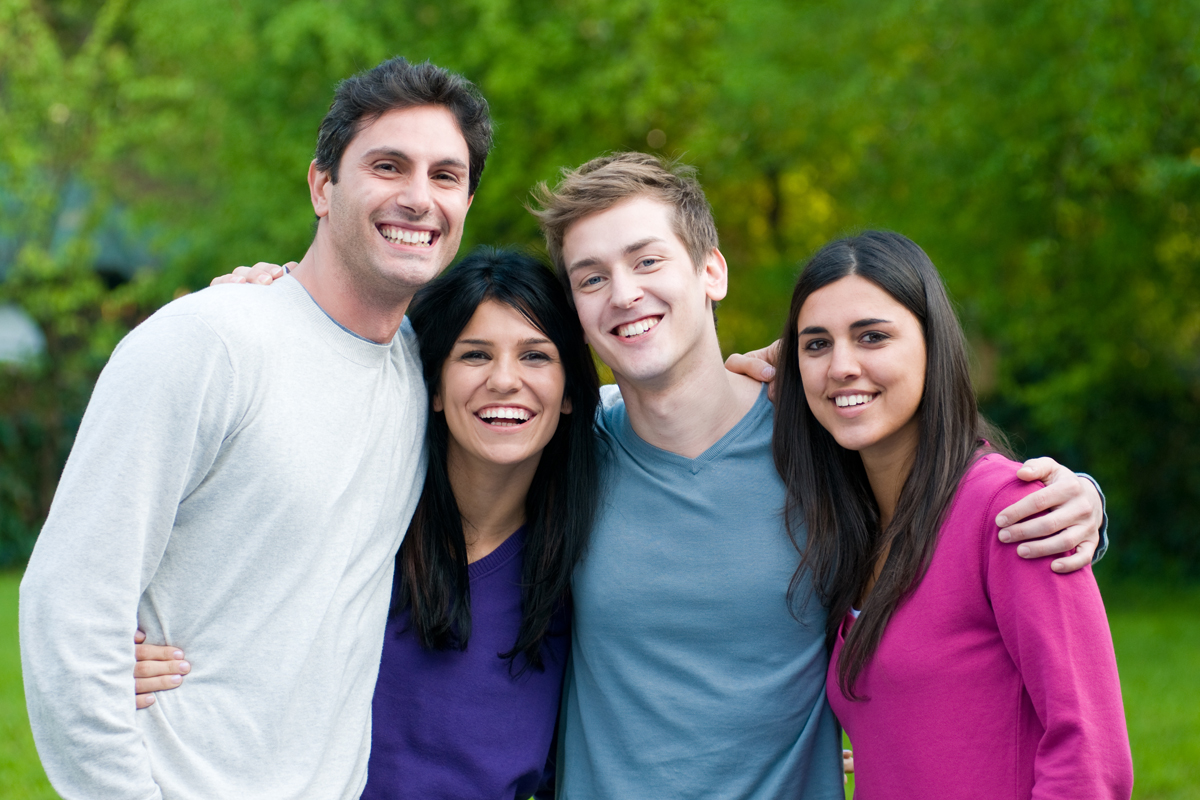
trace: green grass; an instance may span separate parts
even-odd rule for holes
[[[1142,800],[1200,800],[1200,587],[1177,588],[1134,584],[1112,584],[1101,580],[1116,648],[1135,767],[1135,798]],[[23,694],[17,634],[18,573],[0,573],[0,798],[7,800],[38,800],[55,797],[40,766],[28,727]]]
[[[21,674],[17,617],[19,573],[0,573],[0,797],[10,800],[39,800],[57,797],[46,778],[37,755],[28,723]]]

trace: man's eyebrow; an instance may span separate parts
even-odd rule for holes
[[[622,249],[622,253],[627,255],[637,251],[653,243],[666,241],[660,237],[654,236],[649,236],[628,245]],[[599,265],[599,259],[589,257],[578,260],[567,266],[567,271],[568,275],[579,269]]]
[[[407,162],[412,162],[412,157],[400,150],[389,147],[379,147],[366,151],[361,158],[367,160],[379,157],[388,157]],[[458,158],[444,158],[431,165],[436,168],[446,168],[450,167],[469,171],[469,166]]]
[[[597,266],[599,263],[599,259],[588,257],[576,261],[567,266],[567,271],[568,275],[580,269]]]
[[[637,251],[653,243],[666,241],[660,237],[654,236],[649,236],[628,245],[623,249],[623,253],[627,255]]]

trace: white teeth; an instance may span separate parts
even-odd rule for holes
[[[522,408],[510,407],[490,407],[478,412],[478,416],[482,419],[487,420],[516,420],[520,422],[528,421],[532,416],[528,410]]]
[[[413,231],[394,226],[383,225],[378,228],[382,235],[391,242],[413,245],[426,246],[431,245],[432,231]]]
[[[651,317],[617,327],[616,331],[617,335],[626,338],[642,334],[647,331],[656,326],[661,319],[660,317]]]
[[[839,396],[834,399],[838,407],[847,407],[866,403],[873,399],[873,395],[861,394],[855,395]]]

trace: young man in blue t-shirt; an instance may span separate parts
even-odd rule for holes
[[[785,492],[773,465],[770,446],[773,409],[760,382],[724,368],[712,309],[726,295],[728,272],[708,203],[692,173],[645,154],[627,153],[598,158],[567,174],[554,190],[540,185],[538,215],[553,260],[574,301],[588,341],[616,378],[620,393],[601,413],[598,423],[611,439],[608,498],[594,529],[590,549],[575,575],[572,656],[564,696],[560,772],[562,798],[656,797],[842,798],[838,729],[825,700],[824,610],[811,594],[790,609],[785,597],[798,557],[780,522]],[[1018,536],[1067,530],[1051,539],[1021,546],[1041,555],[1080,549],[1057,567],[1076,569],[1089,561],[1099,539],[1100,498],[1090,484],[1055,464],[1044,499],[1072,498],[1039,530],[1016,531]],[[1007,512],[1014,520],[1031,512],[1021,508]]]

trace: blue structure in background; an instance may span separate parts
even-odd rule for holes
[[[87,234],[95,253],[92,267],[110,289],[130,280],[138,269],[159,266],[143,235],[139,236],[134,230],[126,213],[118,207],[109,209],[95,229]],[[45,349],[45,338],[34,320],[16,304],[2,304],[0,308],[0,363],[21,363],[36,357]],[[56,252],[82,235],[92,197],[91,191],[79,180],[70,180],[64,189],[51,240],[51,251]],[[19,233],[0,228],[0,283],[5,279],[22,245]],[[0,212],[10,219],[19,218],[20,200],[0,189]]]

